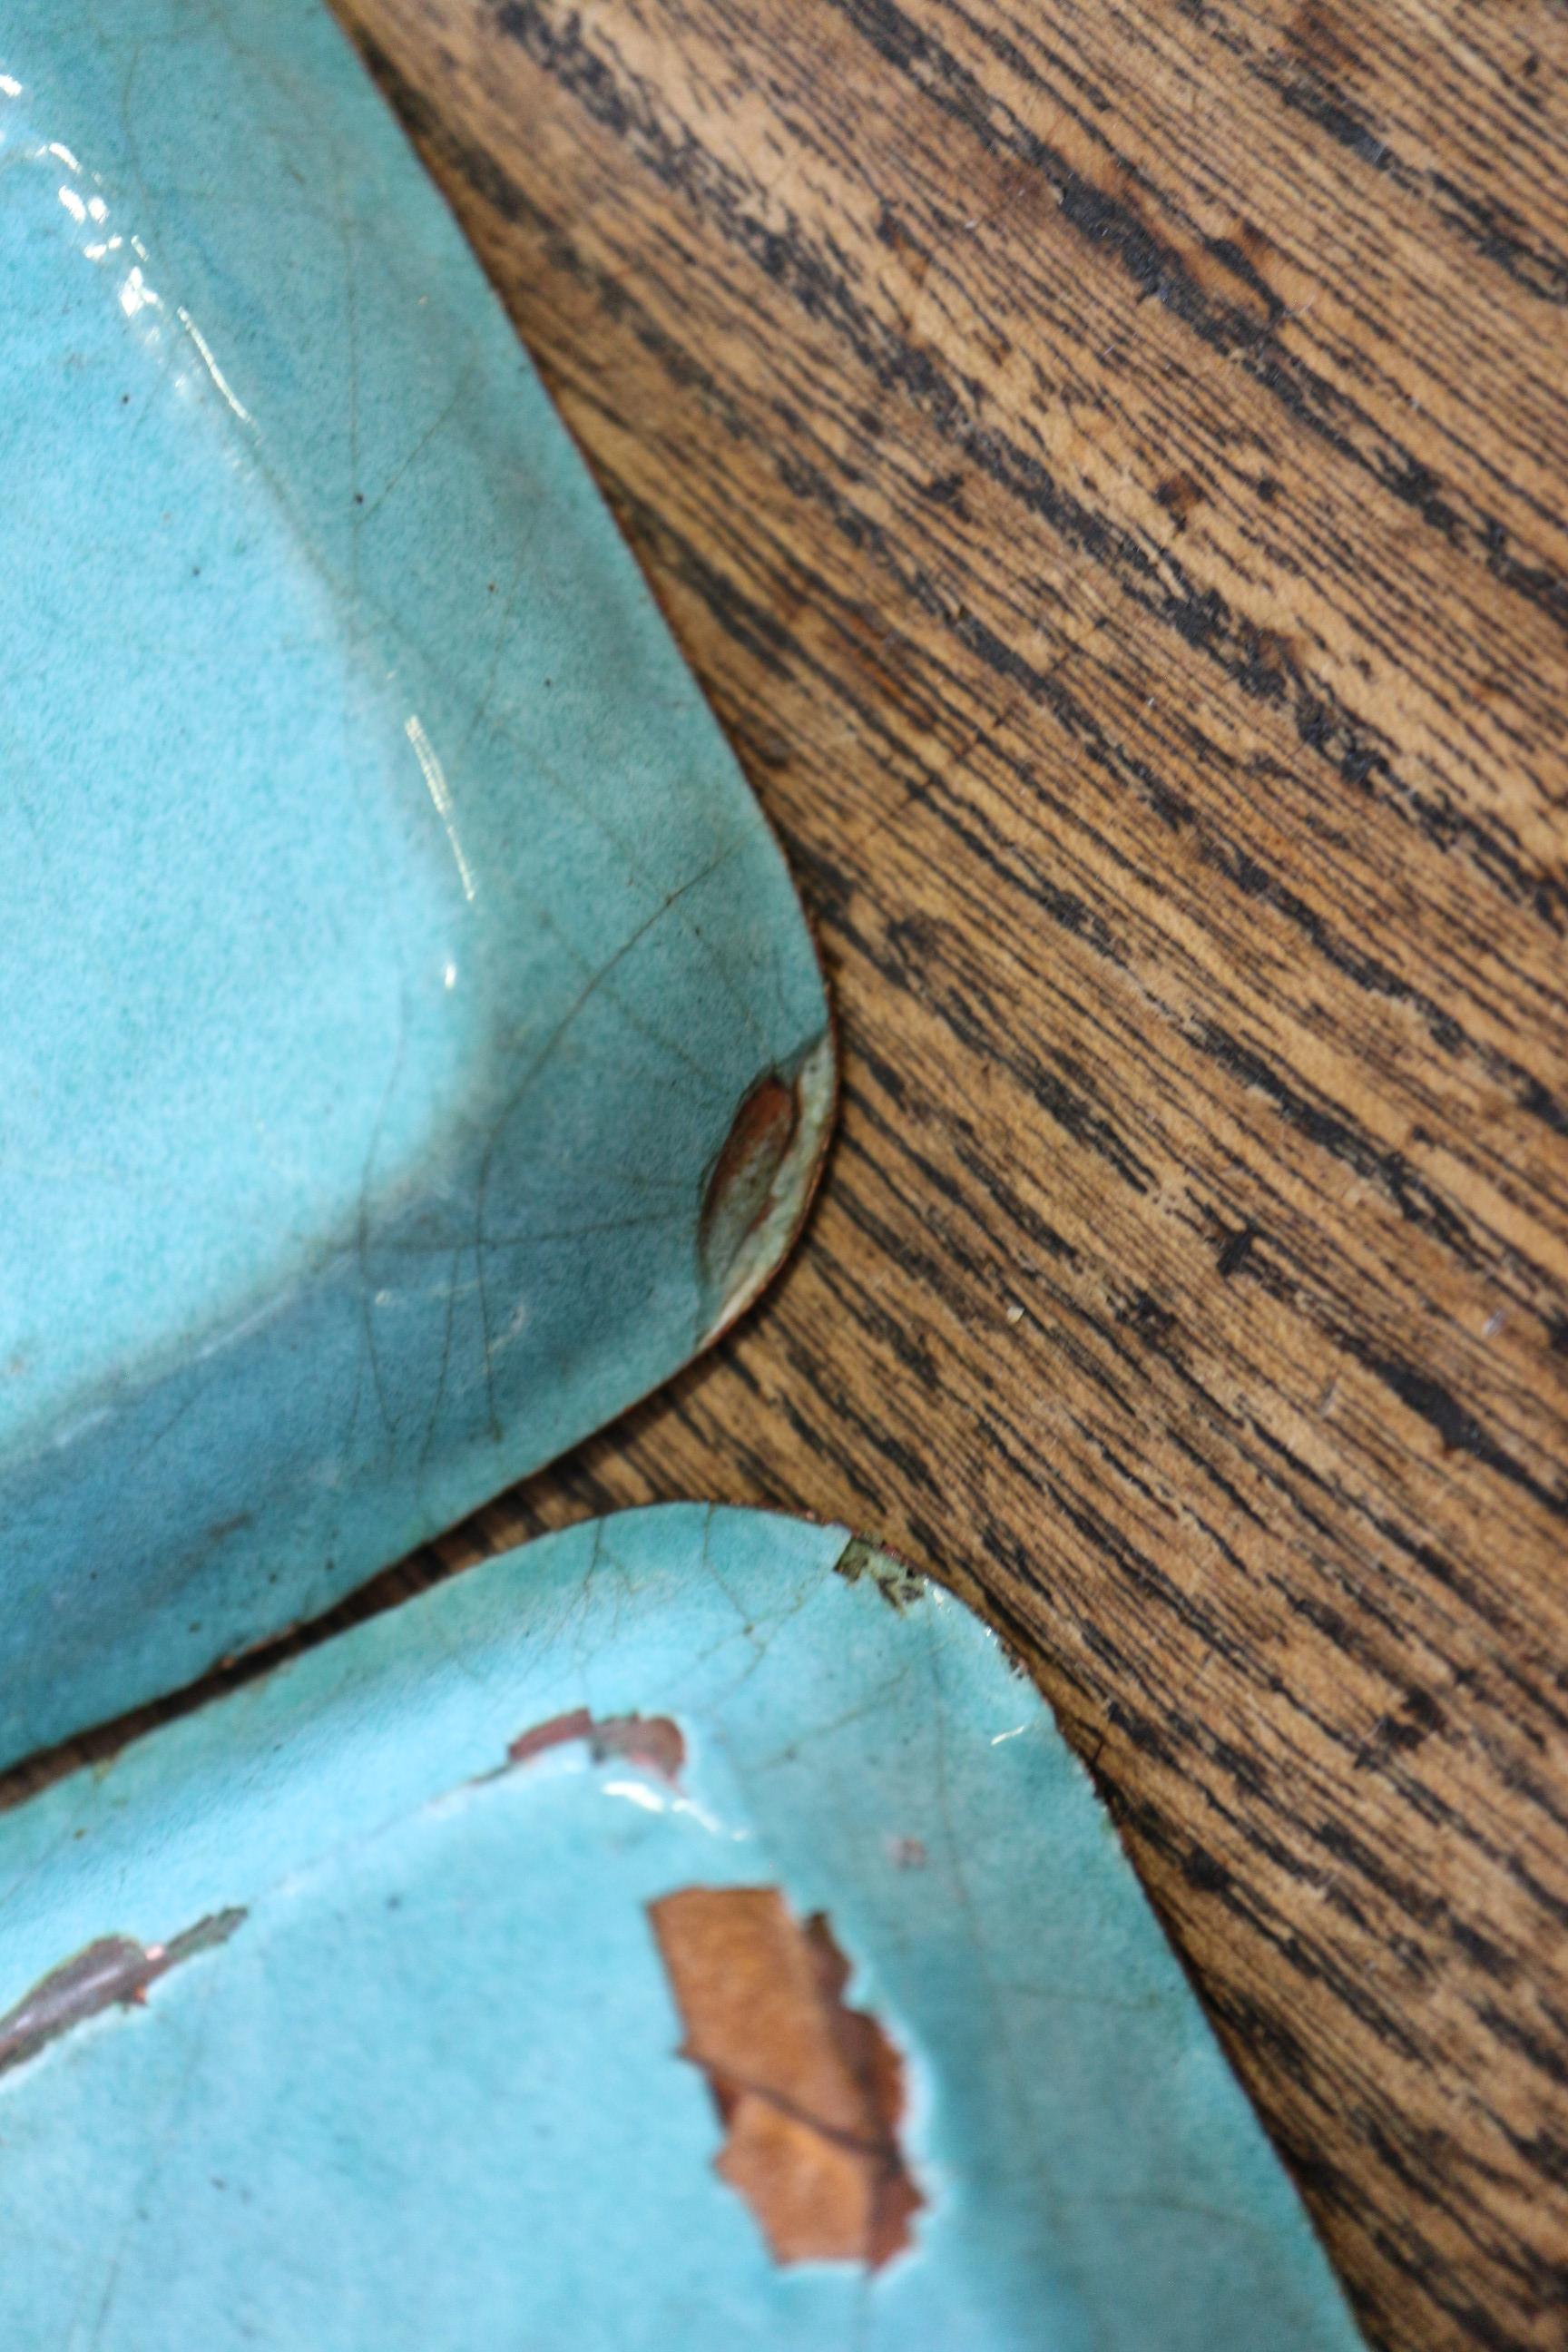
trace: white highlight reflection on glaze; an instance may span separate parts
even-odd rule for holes
[[[476,897],[473,877],[457,829],[451,793],[443,770],[417,713],[411,713],[405,723],[405,731],[417,759],[433,804],[447,836],[467,900],[471,904]]]
[[[254,419],[234,393],[205,339],[186,309],[182,306],[177,310],[177,315],[201,356],[212,382],[237,420],[247,426],[254,426]]]

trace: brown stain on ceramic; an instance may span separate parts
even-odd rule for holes
[[[760,1078],[744,1097],[710,1174],[705,1190],[700,1223],[700,1248],[706,1265],[723,1250],[731,1255],[739,1244],[762,1220],[799,1121],[800,1109],[797,1088],[773,1071]]]
[[[679,1726],[670,1717],[641,1717],[637,1714],[595,1720],[588,1709],[580,1706],[526,1730],[508,1746],[508,1766],[525,1765],[560,1746],[584,1743],[595,1764],[618,1759],[637,1766],[674,1785],[686,1759],[686,1741]]]
[[[844,2005],[849,1967],[823,1914],[797,1922],[777,1887],[683,1888],[649,1905],[649,1917],[686,2032],[679,2054],[703,2071],[728,2135],[715,2168],[753,2212],[775,2262],[842,2261],[877,2270],[910,2244],[912,2218],[925,2202],[908,2168],[898,2137],[905,2105],[903,2060],[876,2017]]]
[[[189,1958],[227,1941],[247,1915],[236,1907],[208,1916],[166,1944],[143,1945],[133,1938],[117,1935],[96,1939],[40,1979],[0,2021],[0,2073],[26,2063],[49,2042],[110,2007],[142,2003],[152,1984]]]
[[[716,1338],[756,1298],[791,1247],[805,1220],[822,1169],[836,1105],[837,1072],[830,1031],[823,1034],[794,1065],[764,1070],[743,1096],[705,1178],[697,1220],[696,1254],[707,1340]]]

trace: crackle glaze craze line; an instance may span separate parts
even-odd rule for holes
[[[1224,2061],[1085,1776],[1036,1694],[963,1607],[831,1527],[679,1505],[575,1528],[474,1570],[321,1646],[0,1818],[0,2339],[22,2352],[89,2339],[99,2352],[153,2352],[153,2347],[858,2347],[858,2352],[1348,2352],[1359,2341],[1293,2191]],[[896,2174],[897,2210],[866,2229],[854,2200]]]
[[[800,1218],[834,1088],[821,978],[781,856],[606,513],[463,240],[318,0],[126,0],[80,10],[16,0],[0,15],[0,254],[8,294],[0,425],[5,456],[0,683],[0,980],[11,1014],[1,1035],[0,1759],[171,1688],[333,1598],[658,1383],[762,1286]]]

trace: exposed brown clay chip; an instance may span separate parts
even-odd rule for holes
[[[635,1715],[595,1720],[585,1707],[578,1707],[531,1728],[509,1744],[508,1761],[520,1766],[559,1746],[579,1741],[586,1744],[595,1763],[618,1758],[650,1771],[674,1784],[685,1760],[685,1740],[678,1725],[668,1717],[642,1717]]]
[[[699,1223],[699,1254],[708,1278],[721,1284],[747,1236],[759,1224],[770,1206],[775,1184],[800,1121],[800,1104],[797,1089],[774,1072],[761,1077],[744,1098],[708,1179]]]
[[[115,1935],[96,1940],[45,1976],[0,2021],[0,2073],[26,2061],[44,2046],[76,2025],[114,2005],[142,2001],[151,1984],[189,1958],[227,1940],[247,1915],[235,1908],[207,1916],[167,1944],[144,1946],[132,1938]]]
[[[776,2262],[859,2261],[874,2271],[910,2243],[911,2218],[924,2201],[906,2167],[897,2136],[904,2107],[903,2062],[876,2019],[842,2002],[849,1969],[822,1914],[798,1923],[776,1887],[680,1890],[648,1906],[650,1919],[687,2034],[680,2054],[704,2071],[728,2135],[716,2168],[752,2210]]]

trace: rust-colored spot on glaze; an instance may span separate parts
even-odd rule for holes
[[[0,2021],[0,2073],[26,2062],[50,2042],[111,2006],[141,2005],[152,1983],[189,1958],[226,1941],[247,1916],[243,1908],[210,1915],[167,1944],[143,1945],[132,1938],[116,1936],[97,1939],[42,1978]]]
[[[585,1707],[577,1707],[527,1730],[508,1746],[509,1765],[524,1765],[554,1748],[576,1742],[586,1744],[595,1763],[618,1759],[646,1769],[674,1784],[686,1759],[685,1739],[678,1725],[668,1717],[643,1717],[635,1714],[595,1721]]]
[[[758,1080],[742,1101],[707,1181],[700,1222],[700,1246],[704,1264],[718,1271],[735,1256],[742,1241],[760,1223],[771,1202],[774,1183],[793,1139],[800,1115],[796,1089],[773,1072]]]
[[[749,2206],[780,2264],[814,2260],[859,2262],[874,2272],[910,2243],[912,2218],[925,2201],[909,2172],[897,2136],[905,2104],[902,2060],[877,2018],[843,2004],[849,1969],[822,1914],[797,1922],[778,1888],[684,1888],[649,1905],[649,1917],[686,2032],[680,2054],[705,2073],[727,2135],[716,2168]]]
[[[830,1036],[826,1030],[793,1064],[766,1070],[747,1090],[704,1177],[695,1223],[695,1248],[705,1344],[720,1335],[757,1297],[793,1243],[805,1214],[820,1169],[836,1099],[836,1064]]]

